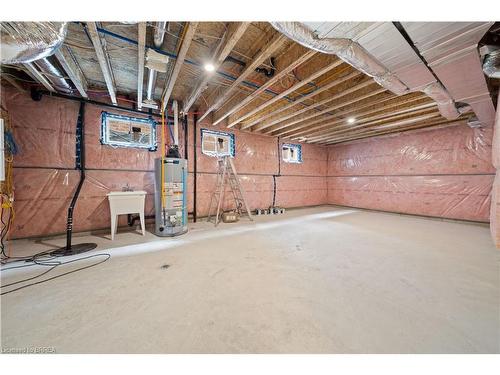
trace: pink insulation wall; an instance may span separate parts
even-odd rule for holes
[[[33,101],[28,94],[23,94],[9,87],[2,87],[2,106],[8,110],[19,152],[14,161],[15,208],[16,216],[11,238],[38,236],[65,232],[66,211],[79,180],[79,172],[75,170],[75,132],[79,103],[62,99],[45,97],[39,102]],[[99,143],[101,111],[121,113],[111,108],[86,105],[85,114],[86,178],[74,214],[74,231],[110,228],[109,208],[106,195],[110,191],[122,190],[127,185],[137,190],[147,190],[146,205],[146,215],[154,214],[154,158],[159,157],[160,153],[128,148],[114,148]],[[252,209],[269,207],[273,199],[273,176],[279,173],[277,139],[269,137],[234,131],[236,138],[236,150],[235,165]],[[322,146],[303,145],[304,164],[281,165],[281,176],[276,177],[276,204],[286,207],[292,207],[323,204],[327,202],[327,187],[326,180],[327,154]],[[215,184],[216,160],[201,153],[201,128],[214,128],[205,122],[198,125],[197,144],[197,208],[198,216],[205,216],[208,210],[209,198]],[[193,212],[193,156],[194,126],[192,116],[189,120],[188,155],[189,175],[188,184],[188,211]],[[180,152],[184,154],[184,136],[180,129]],[[126,225],[126,216],[121,216],[119,224]],[[140,115],[124,112],[132,117]]]
[[[276,190],[275,205],[285,207],[296,207],[327,204],[327,196],[326,174],[327,166],[327,155],[325,147],[302,144],[303,164],[291,164],[280,161],[280,147],[276,138],[223,128],[213,127],[207,119],[197,125],[197,211],[199,216],[207,216],[211,193],[215,188],[217,163],[215,158],[202,154],[201,149],[201,129],[215,129],[234,133],[236,147],[234,164],[245,192],[246,197],[251,209],[268,207],[273,203],[274,179],[276,180]],[[193,173],[193,131],[189,138],[189,171]],[[226,199],[226,207],[231,207],[230,201]],[[189,128],[193,129],[191,118]],[[193,187],[191,173],[190,187]],[[280,140],[280,144],[287,141]]]
[[[463,122],[457,122],[445,127],[414,131],[331,146],[328,151],[328,202],[333,204],[420,215],[485,222],[489,221],[491,191],[495,173],[491,160],[492,127],[472,129]]]

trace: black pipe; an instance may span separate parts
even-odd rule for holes
[[[81,102],[78,115],[78,122],[76,135],[77,139],[76,146],[77,161],[76,168],[80,170],[80,179],[76,190],[74,194],[68,209],[67,216],[66,243],[66,251],[71,249],[72,234],[73,220],[73,215],[74,207],[76,203],[83,184],[85,180],[85,152],[84,129],[85,102]]]
[[[151,111],[146,112],[139,110],[118,105],[108,104],[110,103],[101,102],[89,99],[56,93],[43,90],[37,90],[31,92],[32,99],[36,101],[40,100],[43,95],[71,100],[75,101],[82,102],[94,105],[108,107],[123,111],[126,111],[134,113],[139,113],[145,115],[161,118],[161,114],[155,113],[149,112]],[[173,120],[173,116],[167,116],[167,118]]]
[[[140,219],[140,216],[138,215],[128,214],[127,217],[127,222],[129,226],[133,226],[134,225],[136,221]],[[146,215],[145,218],[145,220],[150,219],[155,219],[155,215]]]
[[[194,115],[194,139],[193,143],[194,157],[193,156],[194,164],[194,187],[193,185],[194,191],[193,212],[193,221],[196,222],[197,220],[197,125],[198,117],[196,113]]]
[[[85,130],[84,126],[85,122],[85,103],[83,100],[80,104],[77,121],[75,149],[76,153],[76,158],[75,169],[80,171],[80,179],[67,211],[66,238],[66,246],[50,252],[53,256],[71,255],[80,253],[95,249],[98,245],[95,243],[83,243],[73,246],[72,243],[73,216],[74,208],[77,202],[80,192],[85,180]]]

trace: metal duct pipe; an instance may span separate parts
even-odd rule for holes
[[[156,48],[160,48],[162,46],[164,39],[164,34],[165,36],[167,22],[156,22],[156,26],[154,34],[154,44]]]
[[[157,75],[157,73],[155,70],[151,69],[149,69],[148,83],[147,90],[146,99],[149,101],[153,100],[154,89]]]
[[[500,77],[500,49],[498,49],[486,55],[486,56],[483,63],[483,71],[488,77],[493,78],[499,79]]]
[[[177,100],[174,100],[173,103],[174,120],[173,137],[174,138],[173,141],[174,145],[178,145],[179,136],[178,127],[178,114],[179,116],[178,109],[178,104]]]
[[[383,87],[398,95],[403,95],[410,92],[421,91],[437,102],[440,113],[447,119],[454,119],[461,116],[453,99],[447,91],[434,77],[401,35],[392,23],[376,23],[354,26],[350,25],[349,29],[364,29],[357,33],[350,31],[343,27],[342,23],[328,23],[325,29],[332,30],[332,34],[329,32],[320,37],[309,28],[309,23],[305,24],[298,22],[271,22],[273,27],[293,40],[309,48],[325,53],[335,55],[358,70],[371,77]],[[381,37],[389,43],[381,44],[376,41]],[[333,31],[338,27],[340,31]]]
[[[163,43],[166,29],[167,22],[156,22],[154,34],[154,46],[160,49]],[[157,73],[154,69],[149,69],[148,83],[146,97],[148,101],[152,101],[153,99],[155,85],[156,83]]]
[[[54,88],[58,91],[70,94],[73,93],[73,89],[64,78],[64,77],[56,66],[55,66],[46,58],[45,58],[35,61],[36,66],[40,69],[41,73],[51,82]]]
[[[36,60],[50,56],[61,46],[65,38],[67,31],[67,22],[0,22],[0,63],[5,64],[30,63]]]

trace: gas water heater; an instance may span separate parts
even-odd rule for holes
[[[155,159],[155,234],[158,236],[175,236],[187,232],[187,205],[186,201],[187,195],[187,160],[185,159],[167,157],[163,159],[163,167],[161,158]],[[164,190],[162,194],[162,183]]]

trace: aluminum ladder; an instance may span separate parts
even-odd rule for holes
[[[236,207],[236,211],[241,217],[245,210],[251,222],[253,219],[242,189],[239,179],[234,166],[233,160],[229,156],[225,156],[217,160],[218,166],[216,188],[212,195],[210,203],[207,221],[211,221],[213,215],[212,212],[216,205],[216,211],[214,223],[216,227],[220,221],[220,219],[222,214],[221,207],[224,197],[226,186],[226,180],[228,181],[230,186]]]

